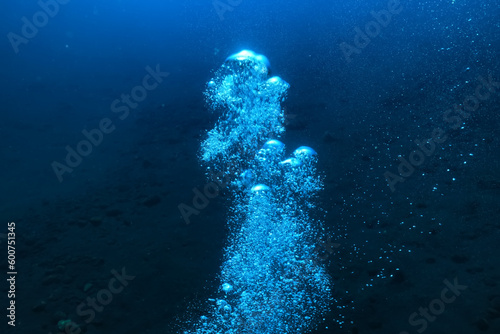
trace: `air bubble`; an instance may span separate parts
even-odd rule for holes
[[[228,283],[224,283],[222,286],[222,290],[227,293],[233,290],[233,289],[232,285]]]
[[[251,192],[256,193],[265,192],[270,190],[271,189],[267,186],[262,184],[257,184],[259,185],[256,185],[251,188]]]
[[[235,61],[244,61],[248,60],[257,62],[262,64],[266,66],[266,68],[270,68],[270,63],[267,57],[263,55],[257,54],[254,52],[250,50],[243,50],[226,58],[226,62]]]
[[[279,140],[271,139],[273,140],[269,140],[263,145],[263,149],[267,150],[271,150],[271,149],[275,150],[279,150],[283,149],[285,145],[280,141]]]
[[[302,165],[302,162],[299,160],[295,158],[290,158],[280,162],[281,165],[291,167],[298,167]]]
[[[294,151],[294,156],[298,158],[304,156],[312,156],[317,155],[317,152],[313,149],[311,147],[305,146],[301,146]]]

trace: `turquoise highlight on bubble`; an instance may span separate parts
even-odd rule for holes
[[[256,193],[261,192],[270,191],[270,188],[268,186],[261,184],[257,184],[259,185],[256,185],[251,188],[251,192]]]
[[[226,62],[235,61],[241,61],[250,60],[262,63],[268,68],[270,68],[270,63],[268,59],[268,58],[263,55],[257,54],[255,52],[248,50],[243,50],[226,58]]]
[[[284,166],[294,167],[298,167],[302,165],[302,163],[299,159],[293,158],[288,158],[288,159],[281,161],[280,164]]]
[[[317,155],[317,152],[313,149],[307,146],[302,146],[298,148],[292,153],[297,157],[306,156],[310,157],[311,156]]]
[[[284,149],[285,145],[282,142],[278,140],[272,139],[273,140],[269,140],[263,145],[263,149],[268,150],[276,150],[278,151]]]

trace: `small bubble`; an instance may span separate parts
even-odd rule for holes
[[[227,293],[233,290],[233,289],[232,285],[228,283],[224,283],[222,286],[222,290]]]
[[[256,185],[251,188],[251,192],[256,193],[261,192],[268,191],[271,189],[267,186],[262,184],[257,184],[259,185]]]

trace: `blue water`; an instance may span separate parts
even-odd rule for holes
[[[0,262],[4,277],[0,298],[4,313],[1,333],[308,333],[500,333],[499,266],[497,244],[500,216],[499,108],[500,94],[500,8],[496,2],[459,0],[435,1],[262,1],[232,0],[184,2],[174,1],[43,1],[5,2],[0,21],[3,38],[1,75],[0,170]],[[266,56],[256,60],[256,69],[227,58],[244,49]],[[310,160],[293,153],[300,146],[312,147]],[[276,151],[270,139],[281,140]]]

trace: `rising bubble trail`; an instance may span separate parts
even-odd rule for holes
[[[331,281],[323,265],[316,260],[315,242],[321,235],[321,221],[313,219],[317,194],[322,188],[322,181],[316,170],[317,154],[312,148],[304,146],[297,148],[289,157],[285,157],[285,146],[279,139],[284,132],[284,114],[281,106],[290,85],[278,76],[269,76],[270,64],[266,57],[245,49],[229,57],[208,83],[205,96],[212,109],[219,114],[218,122],[201,145],[200,158],[211,175],[230,180],[231,205],[228,223],[230,231],[219,276],[220,286],[204,315],[189,324],[185,334],[271,334],[306,333],[316,327],[328,310],[331,297]]]

